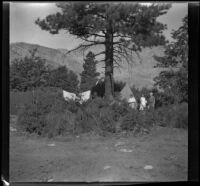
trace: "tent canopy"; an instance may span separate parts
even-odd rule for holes
[[[126,84],[123,89],[122,89],[120,93],[121,95],[121,99],[123,100],[124,99],[128,101],[128,99],[132,96],[134,96],[133,93],[130,88],[128,84],[126,82]]]

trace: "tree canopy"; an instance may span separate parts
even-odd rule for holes
[[[121,59],[125,58],[127,62],[132,62],[128,56],[133,52],[138,52],[144,47],[164,44],[165,40],[164,35],[163,37],[162,32],[167,26],[157,21],[157,17],[158,17],[166,13],[171,6],[168,4],[157,4],[153,3],[149,6],[144,6],[138,3],[111,3],[79,2],[68,2],[64,3],[57,3],[57,7],[61,9],[61,12],[49,15],[44,19],[40,20],[39,18],[35,21],[42,29],[48,31],[52,34],[58,34],[60,30],[65,30],[70,33],[85,41],[73,50],[82,49],[80,50],[85,50],[92,46],[101,44],[105,46],[106,49],[94,55],[105,55],[104,61],[105,63],[105,87],[106,97],[112,97],[114,88],[113,81],[113,68],[116,66],[120,66]]]
[[[47,82],[48,84],[48,86],[61,88],[67,91],[72,92],[77,92],[78,90],[78,85],[79,83],[77,75],[72,71],[67,69],[67,67],[65,66],[61,66],[57,68],[51,71],[50,71]]]
[[[46,81],[46,77],[48,72],[47,66],[45,65],[46,61],[38,56],[37,55],[37,51],[36,49],[32,49],[34,50],[30,51],[30,56],[26,56],[25,58],[21,59],[15,59],[12,63],[10,69],[10,89],[13,90],[23,91],[30,90],[37,87],[44,85],[45,85]]]
[[[74,92],[78,91],[78,85],[79,83],[77,75],[73,72],[68,70],[66,66],[61,66],[55,69],[51,69],[46,63],[46,60],[41,58],[42,57],[37,56],[37,49],[32,49],[34,50],[30,51],[30,56],[27,56],[22,59],[15,59],[12,63],[10,69],[10,89],[12,90],[23,91],[32,90],[39,87],[54,87],[61,88],[68,91]]]
[[[155,56],[155,58],[157,62],[156,68],[160,67],[165,68],[155,79],[155,86],[159,86],[159,88],[163,89],[166,93],[174,97],[175,100],[179,102],[188,100],[188,18],[186,15],[183,19],[183,21],[182,26],[178,29],[173,31],[172,34],[172,38],[175,40],[166,45],[165,48],[164,55],[163,57]]]

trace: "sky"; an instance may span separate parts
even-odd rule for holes
[[[34,3],[26,2],[28,3],[16,2],[11,2],[10,9],[10,43],[19,42],[23,42],[41,45],[41,46],[45,46],[51,48],[61,48],[70,50],[74,48],[79,45],[81,41],[74,36],[67,33],[63,31],[59,34],[53,35],[46,31],[41,30],[39,26],[34,23],[37,18],[44,18],[48,15],[61,11],[56,7],[55,3]],[[168,10],[167,14],[164,15],[158,18],[158,21],[167,24],[168,29],[164,31],[164,36],[169,40],[171,40],[171,31],[178,29],[181,25],[182,18],[187,14],[188,10],[188,3],[172,3],[172,7]]]

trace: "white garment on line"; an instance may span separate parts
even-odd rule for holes
[[[81,104],[89,99],[91,95],[91,90],[90,90],[83,92],[78,95],[80,95],[80,99],[79,103]]]
[[[74,102],[77,98],[78,100],[78,98],[75,93],[68,92],[64,90],[63,91],[63,96],[66,101],[73,100]]]

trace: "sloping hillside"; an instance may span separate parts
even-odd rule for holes
[[[61,65],[66,65],[69,69],[74,71],[76,73],[80,73],[82,70],[81,60],[80,62],[76,60],[76,59],[69,55],[67,56],[65,56],[63,52],[59,50],[45,47],[38,45],[25,43],[19,42],[21,43],[15,43],[10,45],[10,62],[11,64],[13,60],[17,58],[21,58],[26,56],[29,55],[29,51],[35,48],[37,48],[38,54],[41,57],[47,60],[47,63],[53,66],[53,67],[57,67]]]
[[[10,63],[17,58],[21,58],[29,54],[29,51],[34,48],[37,48],[39,56],[47,60],[47,63],[54,67],[58,67],[60,65],[65,65],[71,70],[73,70],[79,77],[79,75],[83,69],[82,67],[84,60],[83,60],[89,50],[95,53],[102,51],[104,46],[96,46],[91,48],[84,52],[79,50],[80,51],[73,52],[69,54],[65,55],[67,51],[66,49],[54,49],[45,47],[38,45],[25,43],[19,42],[21,43],[14,43],[10,45]],[[134,85],[139,88],[144,87],[151,87],[153,84],[153,78],[161,71],[152,67],[156,64],[155,58],[154,60],[153,55],[159,55],[159,56],[163,55],[163,47],[156,47],[152,48],[145,48],[140,54],[141,59],[138,58],[137,55],[133,55],[131,59],[134,62],[129,66],[123,58],[122,61],[122,67],[114,69],[114,79],[127,82],[131,85],[135,84]],[[104,64],[100,62],[97,66],[97,71],[101,73],[102,77],[104,74]]]

